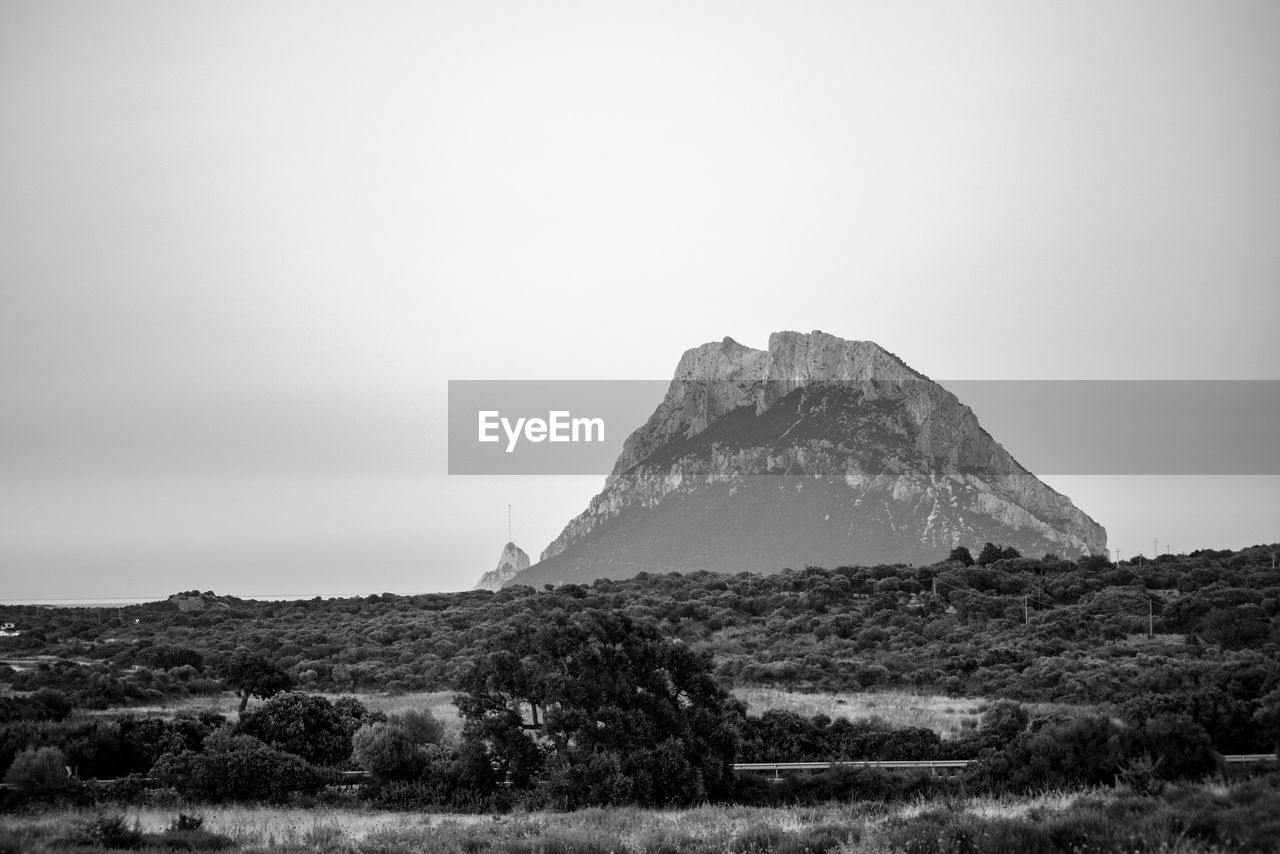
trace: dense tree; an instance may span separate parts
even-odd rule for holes
[[[199,800],[280,803],[296,793],[315,793],[325,784],[327,778],[296,755],[272,748],[250,735],[234,735],[226,729],[210,736],[201,752],[188,751],[161,756],[150,774],[161,785],[175,789],[182,796]]]
[[[352,735],[363,725],[382,718],[380,714],[370,712],[354,698],[342,698],[335,704],[322,696],[290,691],[277,694],[242,717],[236,730],[257,738],[267,745],[296,755],[315,765],[334,766],[350,757]]]
[[[418,778],[435,766],[447,763],[450,758],[450,751],[437,743],[420,741],[399,719],[363,725],[354,735],[352,741],[352,756],[357,765],[373,774],[379,781],[412,780]]]
[[[243,714],[251,695],[266,699],[292,688],[292,680],[289,675],[281,670],[260,654],[239,650],[220,668],[224,678],[240,697],[239,711]]]
[[[992,786],[1019,789],[1059,786],[1099,785],[1112,783],[1124,757],[1124,732],[1103,715],[1040,727],[1023,733],[1002,750],[985,756],[968,770],[970,776]]]
[[[185,666],[190,666],[199,672],[203,670],[204,658],[201,653],[184,647],[167,644],[161,644],[142,649],[137,655],[138,661],[151,667],[165,670]]]
[[[584,610],[573,613],[557,612],[539,620],[520,621],[486,643],[464,679],[456,703],[464,718],[464,740],[482,749],[516,786],[525,786],[538,777],[546,775],[565,806],[593,803],[686,803],[725,796],[731,789],[736,740],[735,722],[742,710],[712,676],[710,660],[680,643],[663,639],[652,624],[608,611]]]
[[[1128,743],[1125,748],[1126,754],[1150,756],[1154,761],[1153,771],[1160,779],[1171,780],[1203,777],[1215,770],[1216,758],[1209,736],[1204,728],[1187,716],[1163,713],[1148,720],[1138,729],[1128,733]]]
[[[4,777],[4,782],[27,796],[49,793],[65,787],[68,781],[66,766],[66,757],[60,749],[47,747],[29,748],[17,754]]]
[[[983,735],[1001,743],[1010,741],[1027,729],[1030,719],[1028,712],[1021,704],[1009,701],[998,701],[985,710],[981,720],[981,731]]]
[[[966,566],[972,566],[975,562],[969,549],[964,546],[956,546],[951,551],[947,559],[951,561],[959,562]]]
[[[995,562],[1003,557],[1002,548],[989,541],[984,544],[975,562],[980,566],[986,566]]]
[[[1261,698],[1259,707],[1254,716],[1275,751],[1280,753],[1280,687]]]

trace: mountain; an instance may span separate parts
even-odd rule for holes
[[[539,561],[507,582],[533,585],[628,577],[643,571],[774,572],[787,567],[938,561],[957,544],[980,547],[986,540],[1014,546],[1027,556],[1053,552],[1065,557],[1105,550],[1105,529],[1031,474],[982,428],[973,412],[954,395],[873,342],[848,340],[818,332],[775,332],[762,352],[726,338],[685,352],[664,398],[646,423],[629,436],[604,488],[543,552]]]
[[[530,566],[530,559],[527,553],[512,542],[508,542],[504,547],[497,566],[492,570],[484,573],[479,580],[474,589],[486,589],[496,591],[514,578],[517,574]]]

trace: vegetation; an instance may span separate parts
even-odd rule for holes
[[[988,543],[975,561],[965,548],[935,566],[811,568],[772,575],[675,574],[546,589],[275,603],[245,601],[193,594],[104,614],[92,609],[0,608],[24,633],[6,641],[0,759],[7,783],[2,806],[103,802],[177,799],[201,804],[327,802],[481,813],[631,804],[667,807],[713,802],[769,807],[851,799],[880,802],[1110,786],[1119,782],[1137,797],[1158,798],[1218,771],[1218,753],[1273,751],[1280,730],[1280,590],[1265,547],[1132,561],[1029,559]],[[741,701],[781,690],[922,690],[953,697],[962,725],[884,719],[802,706],[759,711]],[[976,759],[958,778],[850,767],[776,783],[732,772],[732,762]],[[453,692],[462,729],[452,732],[426,708],[380,712],[353,697],[321,695],[320,690],[388,689]],[[175,700],[227,691],[239,698],[223,713],[89,715],[77,710]],[[744,846],[827,845],[767,831]],[[935,819],[937,834],[994,832],[986,825]],[[1057,837],[1018,825],[1014,831],[1053,851]],[[869,828],[826,835],[831,846],[849,846]],[[1076,704],[1066,715],[1044,702]]]
[[[710,658],[660,636],[653,625],[602,610],[585,610],[544,621],[518,621],[485,643],[461,683],[458,705],[465,719],[464,738],[505,781],[525,790],[540,779],[560,806],[633,803],[667,805],[726,799],[732,789],[740,707],[712,675]]]
[[[14,693],[48,688],[63,692],[77,709],[143,705],[234,688],[245,701],[290,687],[267,678],[281,672],[301,691],[322,692],[447,690],[457,688],[485,641],[519,618],[540,621],[557,614],[602,609],[654,624],[660,634],[713,657],[717,677],[733,684],[834,691],[925,689],[954,696],[1005,697],[1025,702],[1120,703],[1136,694],[1211,689],[1250,704],[1278,686],[1280,579],[1271,571],[1272,546],[1232,552],[1204,551],[1110,564],[1098,556],[1074,561],[1006,557],[982,566],[952,560],[926,567],[890,566],[795,570],[772,575],[671,574],[539,590],[524,587],[463,593],[265,602],[216,597],[219,608],[184,612],[172,600],[116,609],[4,606],[0,619],[17,623],[23,634],[0,640],[0,656],[25,668],[0,675]],[[246,660],[262,667],[261,694],[243,678]]]
[[[34,815],[0,817],[0,851],[26,852],[132,850],[166,851],[343,852],[350,854],[407,854],[426,850],[443,854],[510,854],[524,852],[659,854],[763,854],[919,852],[983,852],[987,854],[1056,854],[1060,852],[1178,852],[1184,854],[1271,851],[1280,835],[1280,781],[1272,776],[1215,787],[1186,784],[1172,787],[1158,795],[1102,790],[1011,798],[954,797],[926,804],[867,802],[781,809],[766,807],[703,807],[677,812],[616,808],[478,818],[369,811],[206,807],[194,814],[163,808],[96,811],[61,810]]]

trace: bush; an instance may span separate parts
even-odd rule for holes
[[[983,735],[1000,742],[1008,742],[1027,729],[1030,719],[1025,707],[1015,702],[1003,700],[991,705],[983,714],[981,722],[981,731]]]
[[[1213,772],[1218,762],[1205,729],[1186,715],[1161,714],[1147,721],[1136,731],[1129,733],[1125,750],[1129,756],[1148,755],[1153,758],[1155,775],[1164,780],[1189,779],[1202,777]]]
[[[162,785],[174,789],[184,797],[211,802],[232,801],[242,802],[263,801],[280,804],[296,793],[315,794],[330,779],[295,755],[274,749],[249,736],[220,733],[211,736],[204,752],[187,751],[180,754],[166,754],[156,763],[151,776]]]
[[[428,710],[409,710],[389,716],[388,720],[399,725],[406,733],[415,745],[424,746],[442,743],[445,731],[445,725]]]
[[[353,733],[362,725],[374,719],[365,707],[353,698],[341,698],[338,705],[322,696],[290,691],[277,694],[241,718],[237,731],[253,736],[271,747],[293,754],[314,765],[333,766],[345,761],[351,754]]]
[[[421,776],[429,761],[428,756],[400,723],[391,721],[363,725],[352,737],[352,757],[359,766],[382,781],[401,780],[411,780]]]
[[[14,786],[21,795],[28,797],[52,793],[64,789],[68,786],[68,776],[66,768],[66,755],[60,750],[53,747],[42,747],[38,748],[27,748],[16,755],[4,778],[6,784]]]
[[[1077,787],[1112,783],[1125,756],[1122,743],[1123,733],[1104,715],[1044,727],[1020,735],[1003,749],[987,753],[966,770],[965,778],[991,789],[1021,791],[1054,787]]]
[[[144,834],[137,825],[130,825],[122,814],[103,814],[79,823],[73,830],[66,842],[73,845],[111,849],[132,849],[142,846]]]

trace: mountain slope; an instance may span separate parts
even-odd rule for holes
[[[979,545],[987,540],[1013,545],[1025,553],[1073,555],[1104,550],[1104,529],[1025,469],[981,427],[972,411],[946,390],[872,342],[848,341],[823,333],[774,333],[765,352],[727,339],[685,352],[665,397],[648,421],[628,438],[605,487],[544,551],[539,562],[517,574],[509,583],[541,584],[629,576],[642,571],[774,572],[786,566],[935,561],[957,544]]]

